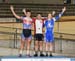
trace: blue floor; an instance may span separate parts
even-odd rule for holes
[[[67,58],[69,57],[61,56],[56,56],[48,57],[50,56],[47,57],[43,56],[45,57],[38,57],[30,56],[32,57],[24,56],[20,57],[16,56],[4,56],[0,58]]]
[[[48,59],[52,58],[51,59],[54,59],[55,60],[55,57],[56,59],[63,59],[63,58],[66,59],[67,58],[70,59],[70,61],[75,61],[75,58],[69,58],[64,56],[53,56],[53,57],[34,57],[32,56],[32,57],[22,56],[22,57],[18,57],[18,56],[4,56],[4,57],[0,57],[0,59],[10,60],[11,59],[12,60],[12,59],[17,59],[17,61],[20,59],[24,59],[23,61],[27,61],[27,60],[25,60],[25,59],[30,59],[30,61],[36,60],[35,61],[39,61],[37,59],[39,59],[40,61],[43,61],[45,59],[49,61]],[[22,60],[21,61],[22,61]]]

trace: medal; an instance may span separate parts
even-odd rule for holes
[[[39,28],[38,28],[39,30],[41,29]]]

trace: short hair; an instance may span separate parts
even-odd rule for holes
[[[47,14],[52,14],[52,12],[47,12]]]
[[[36,17],[38,14],[42,15],[42,13],[38,12],[37,14],[36,12]]]
[[[39,14],[43,14],[41,13],[36,13]]]
[[[26,12],[31,12],[31,10],[27,9],[26,8]]]
[[[51,12],[49,12],[47,13],[52,15],[50,16],[55,16],[51,14],[53,13]]]

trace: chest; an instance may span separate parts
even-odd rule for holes
[[[23,20],[23,24],[31,24],[32,23],[32,19],[30,18],[24,18]]]
[[[53,27],[54,25],[54,21],[50,20],[52,21],[46,21],[45,25],[47,26],[45,27]]]
[[[36,20],[35,23],[36,26],[42,26],[43,25],[43,21],[41,20]]]

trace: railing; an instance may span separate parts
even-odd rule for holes
[[[10,45],[8,47],[10,47],[10,48],[20,48],[20,40],[22,39],[20,37],[21,36],[21,33],[19,33],[17,32],[18,30],[23,30],[21,28],[3,27],[3,26],[0,26],[0,28],[7,28],[7,29],[10,28],[10,29],[16,30],[14,32],[0,31],[0,37],[2,35],[3,38],[4,38],[4,39],[0,39],[0,44],[2,41],[8,41],[8,42],[11,42],[9,43]],[[54,52],[57,52],[58,51],[62,53],[64,52],[65,47],[67,46],[68,48],[66,50],[69,48],[68,45],[70,45],[71,46],[72,45],[72,47],[71,48],[73,48],[75,45],[72,44],[75,43],[75,39],[72,39],[72,38],[63,38],[64,35],[68,35],[66,36],[67,37],[67,36],[74,36],[75,37],[75,34],[59,33],[59,32],[55,32],[55,34],[58,34],[59,35],[59,37],[55,36],[55,43],[54,44],[55,46],[54,46],[55,48],[54,48]],[[31,50],[34,50],[34,38],[32,39],[32,43],[31,43]],[[9,38],[7,38],[5,39],[5,37],[3,37],[3,35],[8,36]],[[68,41],[70,41],[71,42],[71,44],[68,44]],[[65,42],[67,45],[65,45],[65,47],[63,47]],[[6,47],[7,45],[3,47]],[[59,47],[59,49],[57,47]],[[72,49],[75,50],[75,49]],[[71,42],[71,41],[73,41]],[[72,43],[72,42],[74,42]],[[57,45],[57,44],[59,44]],[[58,46],[58,45],[60,45]],[[33,30],[32,30],[33,31]],[[44,43],[44,42],[43,42]],[[1,45],[0,45],[1,46]],[[57,47],[56,46],[57,46]],[[25,48],[26,49],[26,48]],[[64,48],[64,49],[63,48]],[[43,51],[44,51],[44,50]],[[72,53],[72,52],[71,52]],[[74,52],[73,52],[74,53]]]
[[[0,28],[3,28],[15,30],[14,32],[9,31],[11,32],[5,31],[0,31],[0,34],[6,35],[9,37],[4,40],[12,40],[13,42],[13,46],[11,47],[16,48],[17,39],[17,35],[20,35],[20,33],[17,33],[17,30],[21,30],[16,28],[6,27],[0,26]],[[13,38],[8,38],[11,36]],[[8,35],[9,35],[10,36],[8,36]],[[1,40],[2,40],[2,39],[1,38]],[[10,47],[10,46],[9,45],[9,47]]]
[[[13,41],[13,46],[12,47],[10,46],[9,47],[11,47],[11,48],[17,48],[17,42],[20,42],[21,39],[20,37],[21,37],[21,33],[17,32],[18,30],[22,30],[22,28],[4,27],[4,26],[0,26],[1,29],[5,28],[4,29],[10,29],[10,32],[9,31],[0,31],[1,36],[3,34],[3,35],[7,35],[9,38],[6,38],[6,39],[0,39],[0,40],[3,40],[4,41],[4,40],[7,40],[7,41]],[[14,30],[14,31],[11,31],[11,30]],[[10,37],[12,37],[10,38]],[[32,31],[33,31],[33,30]],[[8,35],[9,35],[9,36]],[[19,47],[18,47],[19,48]]]

